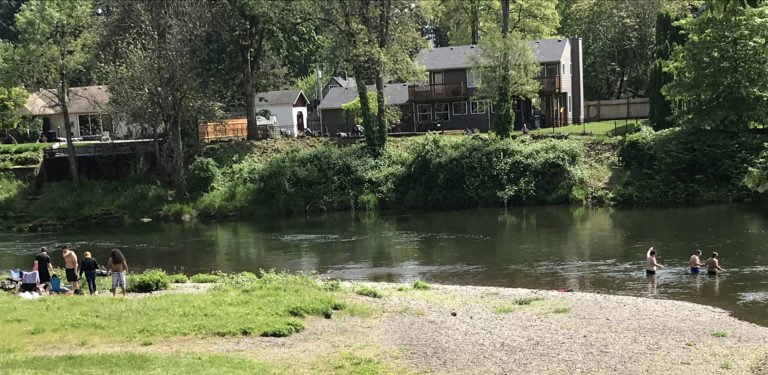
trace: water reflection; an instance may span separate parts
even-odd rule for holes
[[[768,223],[768,216],[761,212],[735,205],[666,210],[656,209],[593,209],[552,206],[515,208],[508,210],[475,210],[440,212],[363,214],[339,213],[309,220],[303,217],[203,224],[148,224],[108,230],[46,234],[0,234],[0,268],[29,267],[39,246],[49,246],[53,260],[60,260],[60,245],[69,244],[80,254],[87,250],[103,263],[112,247],[123,250],[133,270],[156,267],[190,273],[218,270],[226,272],[265,269],[316,272],[331,278],[396,282],[412,282],[420,278],[429,282],[548,289],[567,289],[687,300],[727,308],[738,316],[768,325],[768,301],[753,296],[768,292],[768,234],[763,229]],[[706,252],[719,251],[730,272],[713,278],[692,275],[687,271],[688,257],[697,247]],[[645,277],[643,261],[649,245],[659,250],[659,261],[668,266],[652,278]]]

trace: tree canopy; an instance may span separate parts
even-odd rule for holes
[[[673,117],[681,126],[734,131],[748,128],[753,124],[765,124],[768,120],[768,55],[764,52],[768,38],[768,7],[755,8],[729,7],[722,17],[706,14],[696,18],[680,21],[689,38],[683,46],[674,50],[672,59],[667,69],[675,78],[663,88],[663,92],[673,104]]]

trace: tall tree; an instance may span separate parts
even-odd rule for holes
[[[502,22],[499,29],[495,33],[490,31],[482,37],[479,47],[480,51],[477,57],[470,60],[474,71],[478,72],[482,79],[476,97],[490,98],[496,113],[493,124],[494,130],[498,136],[505,138],[509,136],[513,128],[515,119],[514,108],[514,100],[527,98],[532,99],[538,95],[539,84],[534,80],[539,68],[532,51],[527,40],[523,39],[522,33],[510,31],[508,15],[502,14]],[[510,0],[500,0],[502,12],[508,12]]]
[[[433,20],[436,27],[447,32],[448,39],[443,46],[452,45],[478,44],[484,35],[490,32],[496,32],[503,23],[503,14],[499,0],[441,0],[425,2],[425,12]],[[507,14],[509,31],[520,34],[523,39],[538,39],[553,36],[559,24],[559,20],[555,2],[547,0],[510,0]]]
[[[162,158],[173,182],[177,199],[184,199],[186,195],[186,185],[184,169],[184,134],[191,134],[192,142],[196,142],[196,131],[198,123],[213,116],[213,105],[203,89],[200,78],[203,74],[204,66],[202,62],[206,47],[205,43],[216,13],[215,3],[202,0],[111,0],[112,12],[105,27],[109,35],[121,35],[114,38],[114,50],[109,54],[114,59],[107,71],[112,96],[110,104],[132,124],[148,123],[159,124],[166,130],[166,157]]]
[[[12,42],[17,42],[17,35],[14,29],[15,15],[20,11],[22,4],[27,0],[0,0],[0,40],[4,40]]]
[[[420,10],[417,4],[406,0],[340,0],[330,4],[334,6],[326,11],[332,16],[324,18],[332,28],[333,49],[338,52],[339,65],[349,67],[356,79],[366,143],[371,153],[378,155],[385,147],[388,129],[386,103],[383,89],[385,81],[408,81],[419,73],[412,59],[425,44],[420,32]],[[376,88],[376,114],[367,96],[367,84],[374,84]]]
[[[29,88],[49,89],[56,98],[64,116],[70,174],[74,185],[79,183],[75,148],[72,141],[72,132],[68,106],[71,86],[83,72],[91,57],[91,48],[95,41],[95,29],[96,25],[95,14],[91,0],[32,0],[22,5],[20,12],[16,16],[16,27],[19,41],[15,50],[16,76]]]
[[[698,17],[681,21],[689,38],[685,45],[675,50],[667,70],[673,74],[674,80],[661,90],[673,104],[673,119],[685,127],[736,131],[745,129],[756,123],[765,124],[768,117],[768,56],[765,52],[765,44],[768,39],[768,6],[758,8],[740,7],[728,7],[721,18],[709,13]]]
[[[584,83],[585,97],[589,100],[612,99],[629,97],[646,96],[650,68],[653,60],[653,48],[655,17],[661,9],[668,9],[676,12],[688,11],[702,0],[616,0],[612,1],[594,0],[560,0],[559,8],[561,17],[559,33],[565,36],[580,36],[584,41]]]
[[[671,56],[672,50],[685,42],[685,37],[682,33],[681,27],[673,23],[682,19],[682,15],[672,16],[668,10],[662,10],[657,16],[654,55],[655,60],[650,70],[648,93],[649,101],[649,118],[655,130],[668,128],[673,126],[669,119],[672,113],[671,104],[666,99],[661,91],[663,86],[672,81],[672,74],[663,70]]]
[[[29,95],[27,91],[20,87],[4,88],[0,86],[0,131],[8,132],[17,128],[21,122],[22,118],[15,112],[25,105],[29,97]]]

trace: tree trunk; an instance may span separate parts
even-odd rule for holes
[[[479,3],[478,5],[479,0],[470,0],[470,17],[471,39],[471,44],[478,44],[478,38],[479,16]]]
[[[171,123],[172,135],[172,150],[174,155],[173,157],[172,174],[174,181],[176,195],[174,197],[179,201],[184,200],[187,194],[184,176],[184,166],[183,164],[184,160],[181,130],[181,122],[179,118],[174,118]]]
[[[79,186],[79,176],[77,166],[76,151],[72,139],[72,127],[69,118],[67,91],[68,90],[63,80],[62,79],[60,86],[59,91],[57,96],[62,108],[62,112],[64,117],[66,137],[68,158],[70,173],[72,181],[75,186]]]
[[[509,31],[509,18],[510,4],[510,0],[500,0],[501,1],[502,15],[502,34],[505,38],[508,35]]]
[[[248,45],[241,44],[240,51],[243,68],[243,86],[245,97],[247,125],[247,139],[252,140],[258,138],[257,117],[255,102],[255,92],[252,80],[252,71],[250,50]]]

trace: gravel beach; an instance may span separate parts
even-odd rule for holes
[[[576,373],[621,374],[651,373],[656,374],[767,374],[765,359],[768,354],[768,328],[735,319],[723,310],[687,302],[596,294],[466,286],[433,285],[431,290],[414,290],[398,291],[395,284],[365,283],[384,292],[385,298],[352,297],[383,309],[383,315],[376,319],[351,318],[315,319],[308,323],[305,331],[286,338],[236,338],[219,348],[224,351],[248,352],[252,358],[298,360],[331,354],[341,348],[374,347],[391,354],[391,359],[399,366],[422,372],[441,374],[572,374]]]

